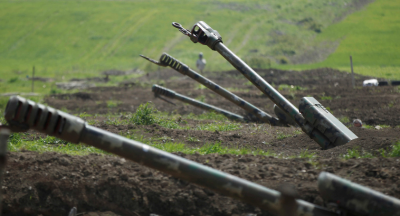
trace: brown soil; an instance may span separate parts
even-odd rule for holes
[[[357,118],[370,125],[376,125],[380,124],[394,126],[400,125],[400,117],[393,118],[392,114],[400,112],[399,89],[391,86],[375,88],[362,88],[362,81],[370,77],[355,75],[356,89],[351,89],[351,74],[327,68],[320,69],[299,72],[293,71],[283,71],[274,69],[257,71],[264,79],[275,86],[284,84],[288,85],[299,86],[307,89],[302,91],[280,91],[284,96],[297,106],[301,98],[307,96],[313,96],[332,111],[336,117],[347,117],[351,120]],[[157,76],[145,76],[140,80],[136,80],[136,85],[128,87],[100,87],[92,88],[87,92],[82,92],[71,94],[54,95],[45,100],[49,105],[58,108],[65,108],[77,113],[82,112],[93,114],[101,114],[121,112],[134,112],[139,105],[148,101],[152,101],[158,110],[168,112],[177,113],[182,115],[192,113],[198,114],[203,113],[201,109],[176,101],[176,107],[154,97],[150,89],[152,84],[165,83],[164,86],[184,95],[194,98],[205,95],[205,102],[239,114],[244,114],[241,108],[232,105],[232,103],[224,99],[207,89],[196,89],[198,83],[174,71],[166,70],[161,73],[160,80],[156,80]],[[237,71],[231,71],[223,73],[207,74],[206,76],[223,87],[232,89],[234,93],[258,107],[272,114],[273,103],[257,89],[252,85],[248,85],[248,81]],[[106,101],[119,101],[118,107],[107,107]],[[332,100],[324,100],[324,97],[330,97]]]
[[[394,126],[400,125],[399,113],[400,109],[398,87],[352,88],[350,74],[326,68],[301,72],[272,70],[259,70],[260,75],[275,86],[283,84],[303,87],[303,90],[291,91],[285,89],[280,92],[296,105],[302,97],[311,95],[331,110],[336,117],[358,118],[369,125],[385,124],[392,127],[379,130],[349,127],[359,138],[345,145],[327,150],[321,150],[319,146],[296,128],[271,127],[265,124],[241,123],[241,129],[233,131],[205,131],[195,130],[196,125],[212,122],[214,120],[186,120],[180,123],[192,128],[188,130],[175,130],[164,128],[158,125],[139,126],[133,125],[112,125],[103,123],[101,118],[95,117],[98,122],[95,126],[120,134],[131,132],[141,134],[147,141],[151,138],[173,140],[193,147],[211,143],[220,142],[222,146],[256,149],[273,152],[280,157],[221,155],[191,155],[177,154],[184,157],[276,190],[281,183],[290,183],[296,186],[302,199],[320,205],[324,204],[318,194],[316,178],[321,171],[327,171],[395,197],[400,198],[399,158],[380,158],[380,149],[390,150],[399,137],[400,129]],[[269,215],[258,209],[230,198],[218,195],[210,191],[117,157],[100,155],[74,156],[52,153],[19,152],[10,154],[5,176],[3,207],[6,215],[67,215],[70,209],[75,206],[82,215],[148,215],[152,213],[159,215]],[[167,69],[160,74],[145,76],[137,80],[132,80],[132,85],[121,87],[96,87],[84,92],[51,96],[45,99],[48,105],[60,109],[65,108],[74,113],[86,112],[92,114],[134,112],[139,105],[151,100],[159,111],[183,115],[191,113],[200,114],[202,110],[179,102],[174,106],[154,98],[150,86],[162,82],[165,86],[190,97],[206,96],[206,102],[233,112],[244,114],[242,110],[210,91],[196,89],[197,83]],[[273,103],[245,80],[242,75],[235,71],[205,75],[222,86],[241,91],[234,91],[239,96],[272,114]],[[349,149],[357,149],[361,152],[370,152],[378,157],[370,159],[341,159],[341,155],[346,154]],[[310,164],[307,159],[293,158],[306,150],[317,155],[315,163]],[[356,85],[361,86],[362,80],[369,78],[356,75]],[[107,108],[107,101],[117,101],[119,106]],[[198,142],[188,141],[188,136],[198,138]],[[27,137],[33,137],[34,132],[28,132]],[[291,135],[286,138],[279,137],[280,134]]]
[[[360,138],[350,142],[345,145],[336,147],[334,149],[322,150],[318,144],[303,133],[299,134],[300,129],[296,128],[272,127],[265,125],[246,124],[239,130],[222,132],[218,131],[214,132],[210,131],[188,130],[167,129],[158,125],[144,126],[118,126],[102,124],[96,126],[111,132],[125,134],[129,131],[134,131],[138,132],[146,138],[161,138],[161,140],[183,143],[187,146],[194,147],[199,147],[209,143],[220,142],[222,147],[237,148],[247,148],[253,150],[259,149],[272,152],[277,154],[281,157],[292,157],[298,155],[302,152],[307,149],[309,153],[315,153],[316,156],[323,158],[339,157],[347,153],[347,149],[356,149],[363,152],[367,152],[379,156],[380,154],[380,149],[391,149],[392,144],[400,139],[400,128],[386,128],[380,130],[350,127],[350,129]],[[188,137],[198,138],[198,142],[188,141]],[[292,137],[282,138],[278,137],[281,133]],[[193,121],[193,122],[185,125],[196,125],[201,123]]]
[[[6,169],[4,189],[4,215],[67,215],[69,210],[74,206],[85,216],[89,212],[112,212],[119,215],[148,215],[152,213],[162,215],[245,215],[250,214],[269,215],[259,209],[169,176],[117,157],[95,155],[83,156],[72,156],[53,153],[21,152],[9,154],[9,163]],[[377,158],[371,159],[352,159],[344,161],[337,158],[319,159],[318,163],[322,166],[315,167],[303,159],[294,159],[286,160],[269,157],[253,156],[218,155],[191,155],[177,154],[186,158],[209,166],[268,187],[274,189],[284,182],[294,184],[299,192],[300,198],[316,204],[323,205],[317,189],[317,176],[322,171],[327,171],[395,197],[400,197],[399,159],[394,158],[388,159]]]

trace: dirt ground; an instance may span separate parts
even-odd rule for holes
[[[307,71],[258,70],[259,74],[276,87],[281,84],[281,93],[297,106],[302,97],[313,96],[332,112],[337,118],[360,119],[370,126],[383,125],[391,126],[379,130],[353,127],[348,125],[359,138],[345,145],[324,151],[313,141],[295,128],[272,127],[266,124],[254,123],[241,123],[241,129],[233,131],[211,131],[166,129],[156,124],[147,126],[127,125],[109,125],[100,121],[94,125],[114,133],[124,134],[131,130],[141,134],[146,138],[163,137],[192,146],[201,146],[207,143],[221,142],[221,146],[242,147],[274,152],[278,157],[223,155],[214,154],[204,155],[175,153],[181,156],[276,190],[281,183],[289,183],[295,185],[300,194],[299,198],[320,205],[325,205],[317,190],[317,176],[322,171],[326,171],[400,199],[399,158],[380,158],[379,149],[390,150],[399,137],[400,118],[399,89],[391,86],[368,88],[361,88],[361,82],[369,77],[355,76],[356,88],[351,88],[351,75],[328,68]],[[4,183],[2,190],[4,195],[3,208],[6,215],[67,215],[70,209],[75,206],[82,215],[264,215],[270,215],[259,209],[156,171],[117,157],[93,154],[86,156],[73,156],[54,153],[14,152],[9,154]],[[205,95],[205,102],[239,114],[245,113],[208,89],[199,89],[199,84],[169,69],[134,80],[128,80],[117,87],[95,87],[83,92],[50,96],[44,101],[50,106],[60,109],[66,109],[75,114],[84,112],[92,114],[121,113],[133,113],[140,104],[151,101],[158,110],[183,116],[190,113],[201,114],[203,110],[178,102],[174,106],[155,98],[151,90],[151,84],[161,84],[179,93],[195,98]],[[207,77],[267,112],[272,114],[273,103],[251,84],[237,71],[230,71],[206,75]],[[349,149],[356,149],[374,154],[376,158],[343,160],[341,156]],[[315,161],[311,164],[308,159],[292,158],[305,150],[316,155]],[[186,125],[193,127],[213,120],[187,120]],[[107,101],[115,101],[119,106],[107,106]],[[198,142],[187,141],[189,136],[198,138]],[[282,133],[292,135],[282,139],[277,136]]]
[[[331,110],[336,117],[347,117],[351,119],[359,118],[368,125],[389,125],[394,127],[400,124],[400,117],[393,118],[393,113],[400,112],[399,88],[390,86],[375,88],[362,88],[362,81],[371,77],[355,76],[356,89],[351,89],[351,74],[327,68],[299,72],[293,71],[283,71],[274,69],[257,71],[265,80],[274,86],[285,85],[293,85],[293,90],[284,89],[280,92],[297,107],[302,97],[309,96],[315,97],[320,103]],[[198,114],[205,112],[195,107],[176,101],[177,107],[155,98],[151,90],[152,84],[160,84],[181,94],[194,98],[205,95],[205,102],[238,114],[245,114],[242,109],[233,105],[230,101],[224,99],[210,90],[206,89],[199,89],[199,84],[191,79],[171,70],[161,71],[159,75],[153,74],[146,76],[139,80],[132,80],[130,85],[119,87],[98,87],[92,88],[85,92],[56,95],[46,98],[48,105],[61,109],[65,108],[77,113],[104,114],[109,113],[134,112],[139,105],[148,101],[152,101],[158,110],[167,112],[176,113],[183,115],[191,113]],[[273,103],[237,71],[229,71],[215,74],[206,74],[206,77],[256,106],[273,115]],[[118,101],[118,107],[107,107],[107,101]],[[305,90],[294,90],[297,86]]]
[[[152,214],[165,215],[246,215],[250,214],[269,215],[258,209],[230,198],[219,195],[213,192],[128,161],[116,157],[95,155],[83,156],[72,156],[53,153],[20,152],[10,154],[3,190],[5,215],[67,215],[69,210],[74,206],[84,215],[89,212],[94,215],[93,211],[102,212],[112,212],[118,215],[148,215]],[[184,157],[276,190],[281,183],[287,182],[295,185],[300,194],[300,198],[319,205],[323,204],[317,189],[317,176],[322,171],[327,171],[395,197],[400,197],[399,172],[399,159],[394,158],[388,159],[381,158],[367,159],[351,159],[344,161],[334,157],[316,160],[322,166],[317,169],[304,159],[291,159],[287,160],[270,157],[252,156],[218,155],[189,155],[177,154]]]

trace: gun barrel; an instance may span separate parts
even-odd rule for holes
[[[209,46],[212,50],[216,50],[218,52],[250,81],[275,103],[280,109],[274,109],[281,115],[278,117],[283,117],[290,116],[302,129],[309,137],[313,139],[324,149],[331,148],[336,146],[345,144],[350,141],[358,137],[331,114],[317,101],[313,98],[303,98],[300,104],[300,111],[276,90],[267,82],[263,79],[251,68],[230,50],[222,43],[222,38],[218,32],[202,21],[198,21],[193,27],[190,35],[188,35],[193,42]]]
[[[179,100],[185,103],[187,103],[197,107],[203,109],[203,110],[214,111],[223,115],[232,120],[241,121],[246,121],[244,117],[228,111],[208,104],[183,95],[171,90],[167,88],[156,85],[153,85],[152,90],[155,94],[159,94],[170,98]]]
[[[222,43],[217,43],[215,47],[216,51],[218,52],[236,68],[240,72],[267,96],[280,108],[290,114],[295,120],[299,125],[303,125],[306,123],[304,119],[301,114],[295,106],[291,103],[282,95],[267,82],[261,77],[251,68],[231,51]]]
[[[326,172],[321,172],[318,178],[318,188],[323,199],[329,202],[336,203],[340,207],[356,215],[371,215],[391,216],[400,215],[400,200],[393,197],[388,196],[381,193],[360,185]]]
[[[279,201],[280,197],[280,193],[262,186],[203,165],[160,150],[130,139],[103,130],[89,125],[81,119],[58,110],[48,107],[43,107],[33,102],[17,96],[12,96],[9,101],[6,109],[5,116],[8,123],[15,126],[24,125],[36,130],[61,139],[75,143],[81,142],[102,149],[154,169],[164,172],[173,176],[243,201],[275,214],[279,214],[285,206],[281,206]],[[300,200],[296,200],[297,204],[297,215],[330,216],[337,215],[337,214],[307,202]],[[34,105],[28,109],[22,109],[30,104]],[[30,115],[35,111],[36,115]]]
[[[160,58],[160,62],[169,66],[174,69],[180,73],[189,77],[202,84],[208,88],[212,91],[218,94],[245,110],[253,118],[254,116],[260,120],[271,125],[276,126],[286,126],[287,124],[261,110],[252,104],[241,98],[229,91],[218,85],[212,81],[206,78],[178,60],[174,58],[166,53],[163,53]]]
[[[330,141],[323,136],[319,131],[313,129],[313,128],[304,118],[297,108],[267,82],[262,78],[251,68],[231,51],[222,43],[217,43],[215,46],[215,50],[218,52],[236,68],[240,72],[259,89],[267,96],[283,111],[292,117],[297,124],[301,127],[303,131],[316,141],[321,147],[325,148],[329,147]]]
[[[166,53],[163,53],[160,58],[159,62],[164,65],[167,65],[174,69],[178,72],[189,77],[202,84],[211,90],[235,104],[245,110],[249,114],[252,119],[255,117],[259,120],[274,126],[286,126],[287,124],[281,121],[277,118],[272,116],[234,94],[201,75],[196,72],[183,63]]]

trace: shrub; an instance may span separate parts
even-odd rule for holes
[[[54,95],[55,94],[61,94],[62,92],[62,91],[56,88],[52,88],[50,91],[50,94]]]
[[[142,104],[138,107],[136,111],[130,119],[130,123],[131,122],[138,125],[150,125],[156,123],[157,123],[157,121],[153,114],[154,113],[158,111],[153,107],[153,106],[151,103],[147,102],[146,104]]]
[[[201,153],[205,154],[220,153],[221,153],[223,149],[220,142],[217,142],[213,144],[210,144],[203,146],[203,150],[205,150]]]
[[[8,83],[16,83],[14,82],[18,81],[18,77],[15,77],[10,79],[9,78]]]
[[[12,144],[16,145],[20,143],[21,143],[22,139],[21,138],[21,134],[19,133],[11,133],[11,135],[10,135],[8,140],[10,144]]]
[[[279,59],[278,58],[280,64],[289,64],[289,59],[288,61],[287,57],[283,56],[280,56]]]

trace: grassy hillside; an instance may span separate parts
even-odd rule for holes
[[[253,66],[269,67],[269,62],[275,67],[297,69],[321,67],[331,67],[349,70],[348,55],[353,55],[355,72],[369,75],[399,79],[400,75],[398,68],[400,60],[396,51],[399,44],[398,36],[400,29],[399,1],[379,0],[370,4],[364,8],[361,0],[346,0],[330,1],[312,0],[226,1],[164,1],[160,0],[146,1],[102,1],[98,0],[86,1],[71,0],[67,1],[45,0],[19,1],[8,1],[0,0],[0,92],[30,92],[30,83],[26,77],[31,75],[31,67],[36,65],[36,75],[53,78],[57,82],[81,77],[98,76],[101,71],[112,69],[128,70],[136,67],[148,71],[156,70],[155,66],[138,57],[140,53],[156,59],[163,52],[167,52],[193,67],[199,52],[203,52],[208,61],[207,70],[227,70],[233,68],[220,55],[204,46],[194,44],[170,25],[173,20],[179,22],[189,29],[197,20],[203,20],[220,32],[226,45]],[[39,82],[35,92],[49,93],[54,88],[53,84]],[[292,64],[282,66],[281,61],[287,61]],[[317,61],[321,63],[303,64]],[[346,15],[361,9],[350,16]]]
[[[295,55],[314,41],[313,39],[322,29],[356,8],[349,0],[328,1],[314,0],[225,1],[164,1],[160,0],[144,1],[85,1],[71,0],[67,1],[45,0],[20,1],[16,0],[8,1],[1,0],[0,5],[0,71],[5,79],[13,78],[16,71],[26,75],[35,64],[39,75],[54,76],[58,78],[60,74],[77,77],[87,76],[108,69],[131,69],[136,67],[148,69],[148,64],[138,57],[140,53],[157,58],[164,50],[192,66],[201,50],[209,60],[209,70],[231,69],[230,65],[216,54],[204,47],[192,44],[177,31],[171,27],[171,21],[177,21],[189,29],[197,20],[203,20],[221,33],[226,44],[241,56],[270,58],[274,61],[286,56]]]
[[[350,65],[349,56],[352,55],[355,72],[366,75],[380,77],[385,77],[391,79],[400,79],[400,35],[400,1],[384,0],[377,0],[361,10],[352,14],[342,21],[326,28],[316,39],[318,41],[338,41],[340,44],[334,53],[331,54],[326,60],[316,64],[308,65],[294,66],[297,68],[329,67],[339,68],[343,70],[350,71]]]

